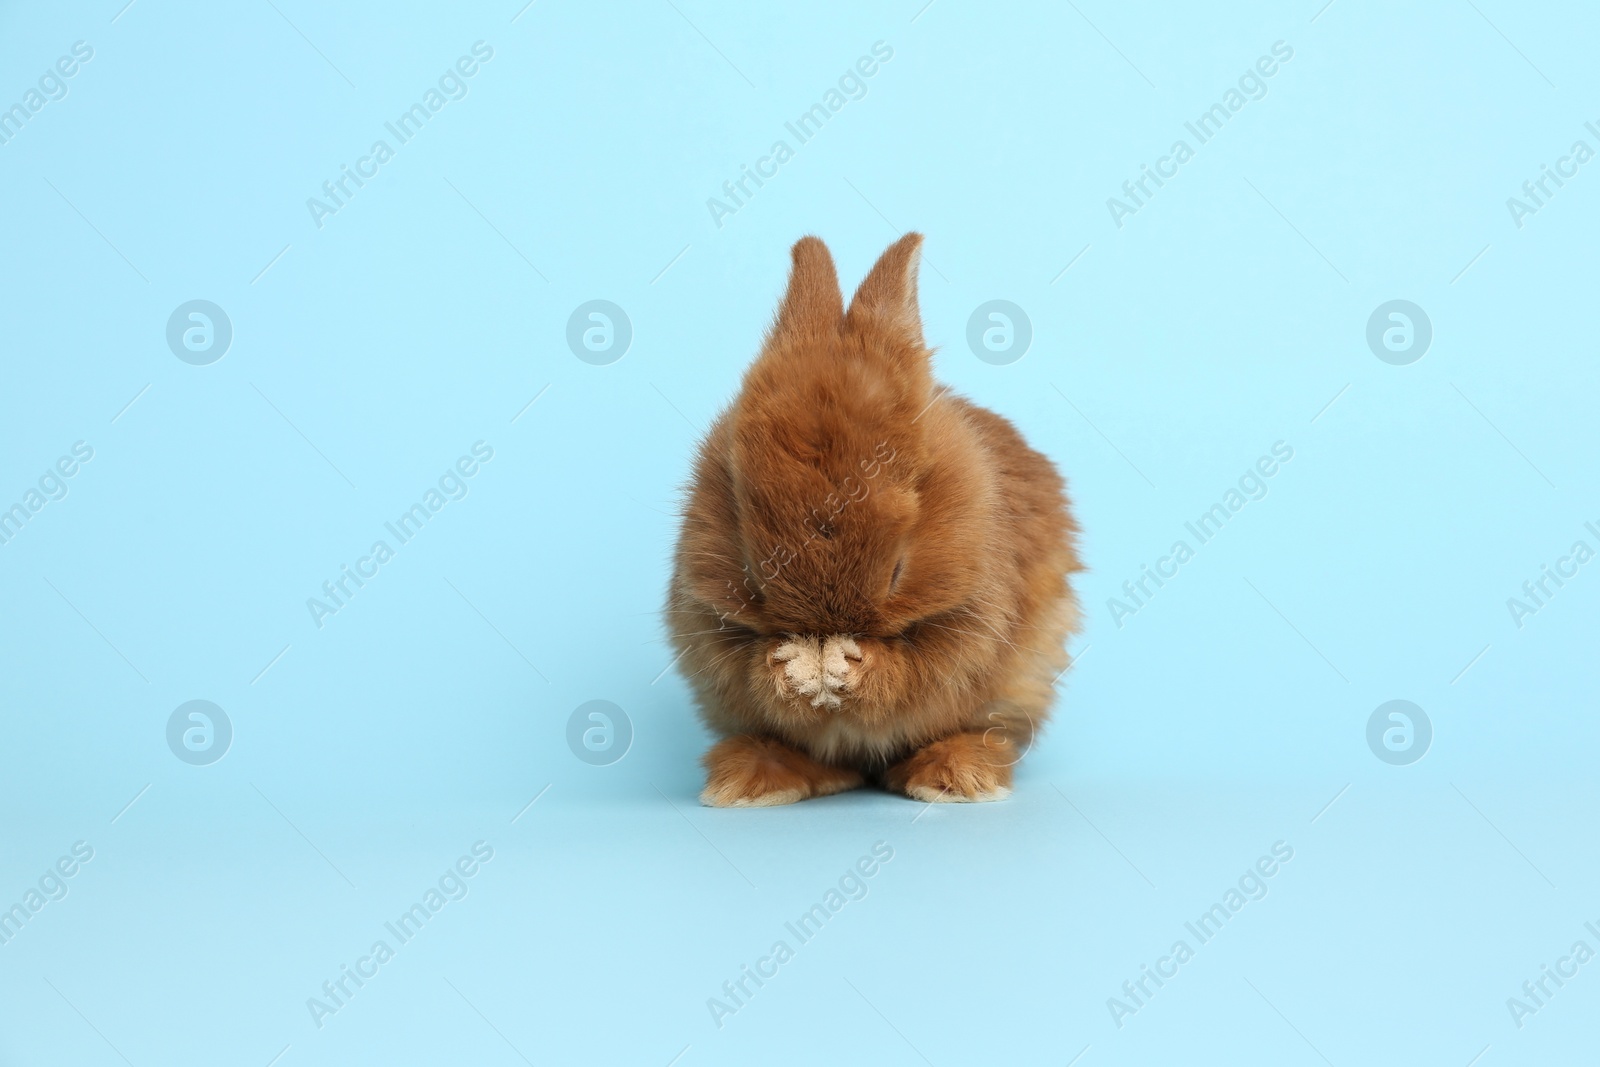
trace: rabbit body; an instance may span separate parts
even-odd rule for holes
[[[869,780],[925,801],[990,800],[1009,794],[1014,765],[1031,746],[1048,713],[1080,614],[1068,578],[1080,568],[1063,482],[1048,459],[1029,447],[1009,421],[936,385],[922,333],[915,286],[920,235],[910,234],[885,251],[845,311],[831,255],[811,236],[796,243],[787,293],[761,353],[745,376],[741,391],[701,444],[689,488],[667,604],[670,635],[705,722],[722,738],[707,754],[704,803],[717,806],[770,806],[854,788]]]

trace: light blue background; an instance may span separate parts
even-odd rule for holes
[[[0,106],[9,106],[80,39],[95,55],[0,151],[5,255],[0,260],[0,506],[9,506],[80,439],[95,456],[0,552],[4,749],[0,907],[82,839],[95,856],[0,952],[0,1062],[97,1064],[600,1063],[1551,1064],[1594,1049],[1600,962],[1589,964],[1519,1030],[1505,1002],[1599,922],[1594,641],[1600,564],[1590,564],[1519,630],[1505,603],[1600,521],[1594,320],[1598,161],[1517,228],[1505,202],[1600,120],[1596,15],[1577,3],[1067,4],[716,5],[694,0],[321,6],[297,0],[107,2],[0,7]],[[1083,530],[1085,628],[1051,729],[1002,804],[932,808],[869,791],[767,812],[698,807],[700,731],[659,620],[679,494],[698,435],[731,396],[779,296],[793,239],[823,235],[849,288],[903,228],[926,233],[922,311],[942,379],[1014,420],[1067,474]],[[495,457],[344,609],[317,629],[305,603],[480,439]],[[1118,627],[1106,603],[1280,439],[1295,457],[1139,614]],[[320,1030],[305,1005],[479,839],[495,859]],[[1105,203],[1281,39],[1294,58],[1120,230]],[[305,205],[479,39],[494,58],[320,230]],[[1121,1029],[1106,1005],[1280,839],[1295,859]],[[715,226],[705,203],[881,39],[894,58],[734,216]],[[879,840],[895,858],[723,1028],[706,1005]],[[636,734],[625,759],[594,768],[566,748],[567,716],[591,698],[624,707]],[[1419,363],[1391,367],[1365,346],[1367,316],[1395,297],[1425,308],[1435,339]],[[167,749],[166,718],[191,698],[219,703],[235,729],[225,759],[195,768]],[[1420,763],[1380,763],[1364,739],[1372,709],[1399,697],[1424,707],[1436,735]],[[219,363],[191,367],[166,348],[167,316],[191,298],[223,306],[235,338]],[[1026,309],[1035,339],[1020,362],[993,367],[965,346],[967,316],[997,297]],[[635,339],[614,365],[581,363],[564,342],[568,314],[591,298],[623,306]]]

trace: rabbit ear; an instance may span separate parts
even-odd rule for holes
[[[920,346],[923,341],[917,294],[917,276],[923,237],[919,232],[908,233],[886,250],[861,284],[854,297],[846,317],[848,323],[859,328],[870,324],[902,331],[907,338]]]
[[[792,250],[792,265],[786,294],[779,309],[774,330],[779,334],[835,332],[843,315],[842,297],[833,260],[824,242],[815,236],[806,236],[797,241]]]

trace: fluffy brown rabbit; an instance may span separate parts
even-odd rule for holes
[[[700,448],[689,489],[667,605],[670,635],[706,723],[723,738],[703,757],[708,779],[700,800],[712,806],[777,805],[851,789],[869,779],[923,801],[989,801],[1009,795],[1013,768],[1046,718],[1079,614],[1067,577],[1080,568],[1062,479],[1005,418],[950,394],[934,381],[916,299],[920,234],[897,240],[880,258],[845,311],[834,264],[822,240],[806,236],[793,247],[790,279],[777,318],[734,403],[717,420]]]

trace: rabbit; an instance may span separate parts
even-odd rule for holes
[[[1069,578],[1082,568],[1063,480],[1047,458],[1030,448],[1009,421],[936,385],[922,330],[916,287],[921,234],[909,233],[885,250],[845,310],[833,259],[822,240],[808,235],[794,244],[787,290],[759,356],[699,448],[685,500],[666,609],[670,637],[705,724],[721,738],[702,759],[708,777],[700,801],[707,806],[777,806],[873,783],[924,802],[999,800],[1010,794],[1014,768],[1045,721],[1081,615]]]

